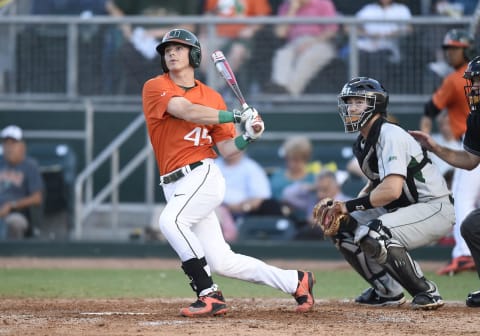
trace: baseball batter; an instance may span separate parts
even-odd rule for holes
[[[344,124],[346,132],[361,132],[353,146],[355,155],[369,181],[356,198],[345,202],[340,202],[342,213],[350,214],[350,219],[334,238],[336,246],[350,264],[371,286],[354,301],[368,305],[400,305],[406,301],[403,292],[403,288],[413,297],[412,304],[413,309],[436,309],[444,304],[435,284],[425,278],[418,264],[413,260],[408,251],[434,242],[450,231],[455,220],[453,204],[445,181],[438,169],[433,165],[416,140],[399,126],[386,121],[387,107],[389,98],[388,93],[377,80],[366,77],[355,77],[345,84],[338,97],[339,112]]]
[[[214,145],[222,156],[227,157],[245,149],[250,143],[261,136],[264,130],[264,123],[256,110],[249,107],[242,111],[226,112],[226,105],[219,93],[194,78],[194,71],[201,63],[201,48],[197,37],[185,29],[173,29],[166,34],[157,48],[164,74],[148,80],[143,87],[143,108],[150,140],[154,150],[160,173],[160,181],[167,203],[159,219],[159,228],[180,258],[183,270],[190,279],[190,284],[199,299],[189,306],[181,309],[181,315],[189,317],[219,315],[227,313],[227,306],[222,293],[212,279],[212,272],[229,277],[267,285],[293,295],[298,304],[296,311],[303,312],[310,310],[314,303],[312,291],[315,280],[312,272],[279,269],[254,258],[234,253],[224,239],[219,222],[214,211],[222,202],[225,192],[225,180],[213,159],[217,156]],[[245,133],[236,137],[234,123],[244,122]]]
[[[466,80],[465,93],[470,111],[466,123],[466,132],[463,141],[464,150],[456,150],[441,146],[436,143],[429,134],[417,131],[409,131],[424,147],[433,152],[453,166],[468,170],[472,170],[480,165],[480,141],[479,137],[480,131],[480,56],[476,56],[468,65],[463,76]],[[475,263],[477,272],[480,278],[480,209],[477,208],[468,214],[461,224],[460,230],[463,237],[470,250]],[[468,294],[466,301],[466,305],[470,307],[480,307],[480,290]]]

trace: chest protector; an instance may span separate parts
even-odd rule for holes
[[[383,118],[378,118],[373,124],[366,139],[364,139],[360,134],[353,145],[353,151],[358,161],[363,172],[375,187],[381,182],[380,179],[378,165],[378,159],[376,153],[376,146],[382,125],[388,121]],[[399,198],[384,206],[387,210],[393,210],[400,207],[404,207],[418,202],[418,193],[414,178],[418,178],[421,179],[421,170],[426,164],[431,162],[425,149],[423,149],[423,158],[421,162],[419,162],[413,159],[409,162],[407,169],[407,175],[402,189],[402,193]],[[396,125],[394,126],[401,127]]]

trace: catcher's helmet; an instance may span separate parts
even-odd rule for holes
[[[479,112],[480,110],[480,56],[477,56],[471,60],[469,63],[463,77],[466,79],[466,85],[464,88],[467,101],[472,112]],[[475,85],[474,83],[474,79],[477,76]]]
[[[381,114],[386,117],[386,110],[389,99],[388,93],[378,80],[367,77],[355,77],[345,84],[338,96],[338,111],[344,123],[346,133],[357,132],[361,128],[372,118],[374,114]],[[365,99],[365,103],[367,107],[359,116],[355,116],[350,113],[347,101],[348,97],[357,97]]]
[[[454,47],[460,47],[464,49],[464,56],[467,61],[469,61],[474,57],[476,53],[474,43],[474,39],[472,35],[465,30],[461,29],[452,29],[446,33],[442,46],[443,49]]]
[[[155,48],[161,57],[161,64],[164,72],[168,72],[169,70],[166,65],[164,57],[164,53],[166,45],[173,42],[182,44],[190,46],[189,62],[192,67],[197,68],[200,66],[201,58],[201,48],[200,43],[198,39],[194,34],[189,31],[185,29],[173,29],[165,34],[160,44]]]

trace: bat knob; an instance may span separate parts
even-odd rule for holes
[[[253,129],[256,133],[261,131],[261,127],[262,129],[261,125],[255,125],[252,127]]]

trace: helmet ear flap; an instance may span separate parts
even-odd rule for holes
[[[189,56],[189,61],[190,63],[194,68],[198,68],[200,66],[201,60],[201,53],[200,49],[192,47],[191,48]]]

